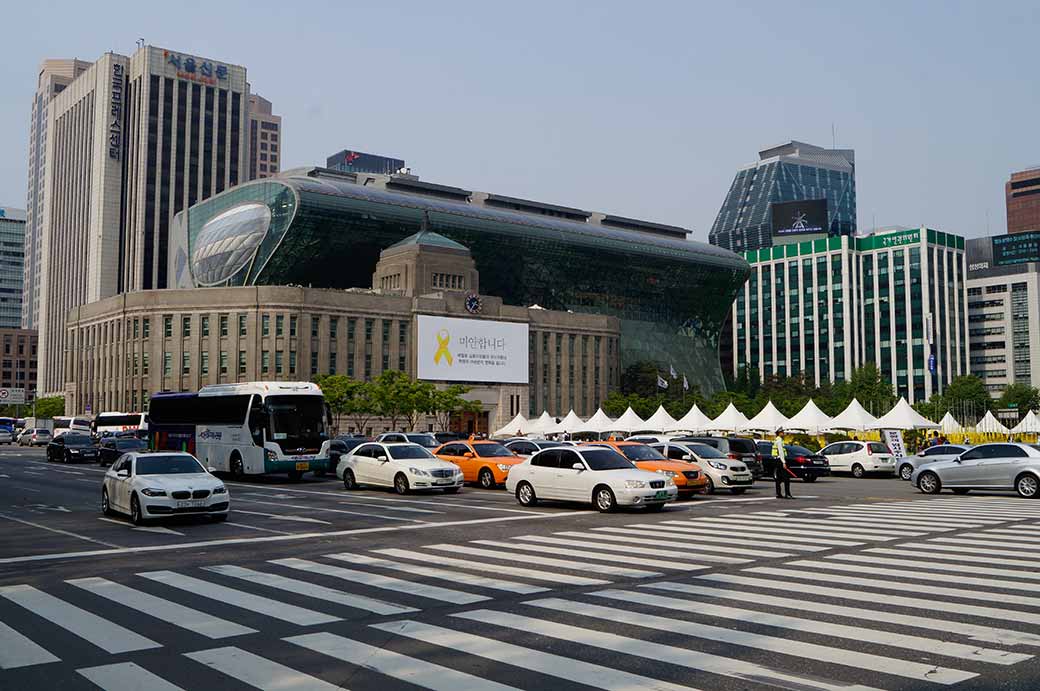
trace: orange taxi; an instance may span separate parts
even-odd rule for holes
[[[614,449],[634,463],[639,469],[654,472],[658,472],[671,477],[678,490],[680,497],[688,497],[695,493],[705,491],[708,483],[708,478],[696,463],[673,460],[668,459],[656,450],[643,443],[627,441],[596,441],[583,444],[606,446]]]
[[[462,469],[465,482],[478,484],[484,489],[492,489],[504,484],[511,467],[520,463],[524,460],[496,441],[470,439],[448,442],[432,451],[437,458],[456,464]]]

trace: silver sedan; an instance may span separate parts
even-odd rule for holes
[[[914,471],[910,481],[924,493],[937,495],[944,489],[950,489],[956,494],[964,494],[973,489],[998,490],[1015,490],[1021,497],[1034,498],[1040,495],[1040,445],[1017,443],[990,443],[973,447],[956,458],[927,464]]]
[[[934,462],[952,460],[973,447],[963,444],[943,444],[926,448],[915,455],[898,459],[897,473],[902,480],[910,480],[915,470],[925,464]]]

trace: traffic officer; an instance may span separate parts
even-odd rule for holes
[[[777,460],[774,466],[773,471],[775,484],[776,498],[782,498],[793,499],[790,489],[790,472],[787,467],[785,445],[783,437],[783,428],[776,430],[776,435],[773,445],[773,454]],[[783,485],[785,494],[781,494],[781,482]]]

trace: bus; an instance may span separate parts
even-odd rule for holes
[[[322,473],[330,469],[329,456],[331,413],[318,386],[308,382],[254,382],[203,386],[197,393],[157,393],[149,400],[148,423],[149,447],[155,450],[180,450],[193,454],[208,467],[238,478],[248,475],[287,473],[290,479],[297,480],[307,471]]]
[[[123,432],[147,431],[147,415],[143,413],[126,413],[109,411],[99,413],[91,423],[91,431],[95,437],[109,436]]]
[[[5,431],[9,433],[14,434],[17,424],[17,419],[10,417],[0,417],[0,431]]]
[[[54,419],[53,438],[57,438],[68,432],[75,432],[87,434],[91,434],[91,419],[83,417],[55,416]]]

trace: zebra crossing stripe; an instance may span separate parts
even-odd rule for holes
[[[652,568],[690,571],[707,569],[706,565],[659,559],[621,555],[603,552],[526,543],[519,541],[512,542],[488,540],[475,540],[470,543],[484,546],[497,547],[512,551],[516,556],[521,552],[532,552],[623,564]],[[719,557],[714,560],[726,563],[737,563],[742,564],[751,561],[746,559]]]
[[[302,626],[325,624],[341,620],[340,618],[300,607],[188,576],[168,571],[143,572],[136,575],[194,594],[233,606],[262,614],[270,617]]]
[[[341,579],[371,587],[388,590],[455,604],[462,605],[488,600],[488,597],[428,584],[391,577],[297,558],[288,558],[270,561],[274,564],[312,573],[316,573]],[[339,555],[329,554],[326,558],[337,559]]]
[[[970,521],[937,519],[934,514],[930,513],[925,521],[919,514],[910,514],[896,513],[884,514],[863,509],[841,508],[809,508],[807,509],[798,509],[798,513],[804,513],[827,516],[829,520],[848,522],[868,520],[876,522],[881,525],[897,525],[920,529],[930,529],[935,528],[944,532],[950,530],[959,529],[967,527],[982,527],[1000,522],[981,519]]]
[[[585,573],[595,573],[634,578],[653,577],[662,575],[660,573],[642,570],[598,564],[594,564],[530,555],[520,555],[511,550],[507,551],[487,550],[464,545],[442,544],[425,546],[429,549],[509,561],[521,561],[527,563],[572,570]]]
[[[515,691],[515,687],[505,685],[446,667],[325,632],[290,637],[283,640],[352,664],[359,665],[391,677],[435,691]]]
[[[532,569],[479,562],[448,557],[438,554],[433,554],[393,548],[374,550],[374,553],[402,559],[420,561],[459,568],[519,577],[531,580],[549,582],[555,584],[560,584],[560,575]],[[570,586],[608,585],[611,581],[580,576],[572,576],[568,575],[565,580]]]
[[[978,537],[992,537],[996,539],[1014,542],[1034,543],[1040,543],[1040,536],[1033,534],[1029,534],[1023,531],[1015,529],[994,529],[984,531],[977,533]]]
[[[607,541],[679,548],[688,556],[695,550],[699,553],[705,551],[715,551],[742,556],[761,557],[774,557],[776,552],[759,549],[746,549],[740,545],[762,547],[762,542],[757,540],[747,540],[701,534],[695,538],[681,534],[664,534],[659,531],[631,528],[599,527],[587,533],[570,531],[552,533],[555,535]],[[779,549],[814,552],[827,550],[831,547],[807,545],[775,541],[772,545]],[[714,542],[719,544],[705,544]]]
[[[824,536],[842,539],[865,540],[891,540],[896,538],[888,533],[880,533],[859,529],[852,530],[847,528],[832,528],[827,526],[825,521],[813,522],[808,526],[795,528],[788,526],[788,521],[781,519],[726,519],[702,518],[690,525],[700,525],[702,520],[705,524],[720,526],[727,526],[737,530],[742,530],[748,528],[767,532],[771,530],[782,530],[784,535],[800,535],[808,537]],[[902,535],[914,535],[909,532]],[[927,534],[919,531],[918,535]]]
[[[691,539],[699,539],[703,536],[714,536],[718,539],[729,540],[735,534],[733,530],[723,526],[714,526],[708,525],[683,527],[661,523],[657,524],[636,524],[622,528],[612,528],[612,530],[634,535],[638,530],[640,534],[655,535],[659,537],[671,537]],[[806,544],[822,546],[826,549],[844,546],[855,546],[864,544],[860,541],[853,541],[814,537],[779,537],[774,533],[747,528],[739,530],[739,534],[742,538],[755,539],[757,545],[762,546],[762,541],[768,541],[784,548],[788,548],[784,540],[797,540]],[[606,530],[606,528],[596,528],[593,530]]]
[[[750,684],[770,684],[789,689],[825,691],[878,691],[871,687],[793,674],[755,663],[669,645],[656,641],[648,641],[596,630],[525,616],[510,612],[500,612],[485,609],[453,614],[451,616],[563,640],[575,644],[595,647],[622,654],[739,679]],[[611,623],[617,622],[617,610],[611,610]],[[639,615],[638,619],[641,624],[644,616]]]
[[[581,538],[569,539],[558,535],[548,536],[529,535],[511,538],[517,540],[556,545],[593,548],[599,550],[618,552],[628,554],[643,555],[681,560],[694,559],[704,561],[731,564],[747,563],[751,560],[712,554],[692,554],[688,551],[682,551],[659,549],[645,546],[645,541],[634,541],[641,546],[636,546],[632,543],[621,545],[602,540],[602,536],[596,535],[587,536],[581,533],[570,533]],[[775,553],[777,557],[788,557],[796,555],[790,554]],[[692,568],[699,568],[699,565],[691,565]],[[680,560],[672,563],[683,564]],[[682,566],[675,566],[671,568],[682,568]]]
[[[864,527],[872,533],[881,530],[889,530],[898,527],[912,528],[910,532],[903,531],[903,534],[913,536],[927,534],[931,530],[927,527],[919,524],[899,523],[894,526],[889,523],[875,523],[871,517],[870,523],[857,517],[844,518],[828,516],[822,520],[788,518],[776,518],[768,517],[769,521],[800,527],[806,527],[814,530],[818,527],[824,527],[831,530],[842,531],[853,531],[858,534]],[[748,518],[757,518],[755,515]]]
[[[899,529],[905,528],[912,530],[932,532],[947,532],[965,527],[980,527],[984,524],[976,524],[972,526],[967,526],[957,523],[937,522],[930,520],[925,524],[915,519],[898,519],[883,517],[877,517],[868,513],[858,513],[842,511],[836,514],[824,509],[818,510],[804,510],[798,509],[797,513],[811,513],[826,516],[826,524],[837,527],[850,528],[862,527],[865,520],[869,520],[872,528]],[[768,515],[771,517],[782,518],[790,514],[778,513]]]
[[[122,653],[162,647],[160,644],[103,618],[28,585],[0,586],[0,595],[14,603],[66,630],[109,653]]]
[[[963,554],[955,548],[934,546],[929,543],[903,543],[897,547],[889,549],[883,548],[869,549],[865,552],[901,557],[921,558],[989,564],[993,565],[1018,566],[1034,569],[1040,566],[1037,561],[1001,558],[990,556],[975,556]],[[952,550],[950,552],[934,551],[938,549]]]
[[[373,628],[445,648],[452,651],[483,658],[606,691],[697,691],[691,688],[649,678],[627,672],[508,643],[484,636],[480,636],[415,621],[408,620],[372,625]]]
[[[758,625],[781,628],[885,646],[903,648],[917,652],[930,651],[937,655],[973,661],[1004,665],[1014,664],[1033,657],[1029,655],[956,643],[914,635],[908,635],[858,626],[851,626],[773,613],[712,604],[698,600],[696,614],[740,621],[750,621]],[[643,592],[610,589],[590,593],[590,595],[636,604],[642,603],[665,609],[689,611],[689,598],[664,597]],[[746,601],[746,594],[741,598],[736,593],[695,585],[676,584],[676,589],[665,583],[663,589],[692,595],[742,599]],[[783,606],[781,598],[771,598],[774,605]],[[769,604],[755,596],[755,604]],[[639,587],[657,589],[658,584]]]
[[[523,594],[531,594],[548,591],[546,588],[504,579],[492,578],[456,571],[395,561],[366,555],[341,553],[337,555],[337,559],[353,564],[378,567],[463,584],[479,587]]]
[[[304,588],[299,580],[231,565],[217,565],[204,568],[215,573],[244,580],[249,582],[330,602],[383,615],[395,615],[420,611],[414,608],[402,606],[372,598],[348,593],[308,582]]]
[[[98,577],[67,580],[68,583],[111,601],[173,625],[195,632],[212,639],[255,633],[255,629],[243,626],[156,596]]]
[[[173,684],[132,662],[126,662],[100,666],[77,669],[76,672],[104,691],[125,691],[137,689],[152,691],[183,691],[180,687]]]
[[[800,566],[829,569],[833,570],[893,577],[901,579],[920,580],[932,580],[938,577],[936,574],[922,573],[918,569],[910,570],[882,568],[840,563],[829,560],[802,560],[785,563],[785,566]],[[943,574],[941,578],[946,583],[999,588],[1040,593],[1040,583],[1029,583]],[[998,595],[994,593],[978,593],[987,595],[997,601],[1006,596]],[[1031,598],[1036,605],[1040,606],[1040,598]]]
[[[0,621],[0,669],[9,669],[57,662],[61,660],[25,636]]]
[[[1022,514],[1018,512],[986,510],[981,516],[978,507],[959,509],[952,509],[932,507],[901,507],[889,505],[879,505],[854,509],[852,507],[832,509],[836,513],[855,510],[857,513],[905,519],[914,518],[936,519],[942,521],[956,522],[961,521],[967,524],[994,524],[1008,521],[1020,516],[1032,517],[1032,514]]]
[[[966,549],[974,547],[981,548],[995,548],[1011,550],[1022,550],[1030,552],[1036,549],[1036,544],[1030,541],[1019,541],[1001,536],[990,539],[980,540],[965,538],[935,538],[933,541],[944,544],[950,544],[963,545]]]
[[[1029,580],[1040,580],[1040,573],[1018,570],[984,567],[972,565],[938,563],[916,559],[898,559],[859,554],[843,554],[830,557],[837,560],[890,566],[905,567],[917,569],[958,573],[970,573],[983,575],[1004,576]]]
[[[971,555],[987,555],[1009,557],[1020,559],[1027,557],[1033,554],[1033,550],[1027,548],[1007,549],[971,547],[962,545],[940,544],[930,541],[921,543],[903,543],[899,546],[914,545],[921,545],[926,549],[936,551],[948,552],[952,554]],[[1025,559],[1025,561],[1035,561],[1033,560]],[[1036,562],[1032,566],[1037,566]]]
[[[340,687],[236,647],[227,647],[188,653],[185,656],[221,673],[262,691],[345,691]]]

